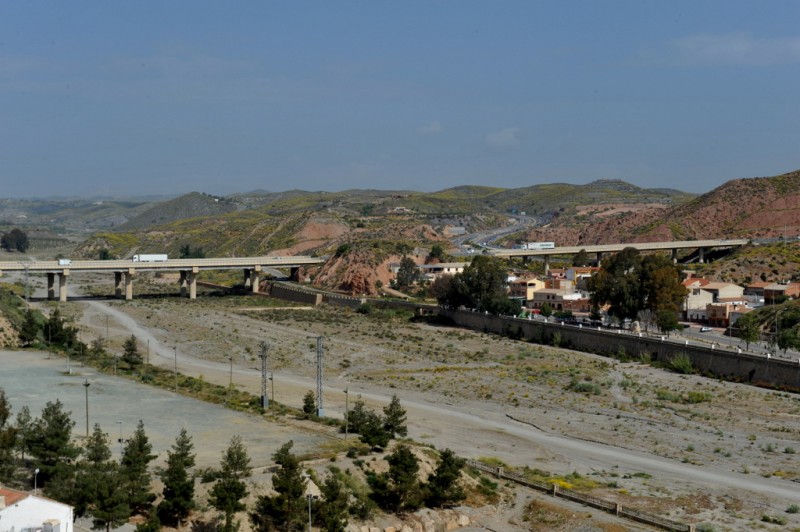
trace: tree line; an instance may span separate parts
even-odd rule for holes
[[[47,402],[39,418],[33,418],[25,405],[12,421],[10,402],[0,387],[0,483],[23,488],[36,484],[47,496],[74,506],[74,517],[91,517],[93,529],[107,531],[128,522],[132,516],[139,516],[138,532],[158,531],[164,526],[178,527],[187,523],[193,511],[200,508],[194,481],[214,484],[208,492],[207,504],[218,512],[210,521],[192,520],[193,525],[228,532],[239,530],[236,514],[246,511],[251,525],[256,531],[302,530],[306,523],[306,511],[310,505],[315,525],[330,531],[343,532],[350,518],[368,519],[376,508],[393,512],[413,511],[423,506],[442,507],[457,503],[466,497],[458,479],[465,462],[449,450],[442,451],[436,468],[424,482],[419,479],[419,461],[409,446],[400,443],[386,458],[389,470],[380,474],[365,468],[367,485],[359,484],[350,472],[330,465],[324,478],[304,473],[299,457],[292,452],[293,441],[285,443],[271,456],[278,467],[272,477],[272,493],[258,497],[253,508],[248,509],[245,503],[249,493],[246,481],[252,471],[247,449],[239,436],[234,436],[223,453],[218,468],[195,469],[194,443],[185,429],[181,429],[167,454],[164,467],[151,468],[156,457],[141,420],[131,437],[123,441],[121,456],[114,459],[109,436],[96,423],[90,436],[76,444],[72,434],[75,423],[60,401]],[[353,432],[363,431],[362,441],[367,443],[366,452],[387,446],[389,438],[406,435],[405,412],[395,395],[381,416],[365,408],[362,401],[356,401],[355,416],[345,415]],[[321,498],[309,499],[306,488],[310,479],[320,487]],[[163,486],[159,495],[154,492],[152,470]],[[355,457],[364,452],[351,448],[347,456]],[[373,431],[382,434],[376,441]],[[364,461],[354,460],[363,469]]]

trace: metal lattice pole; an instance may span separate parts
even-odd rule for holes
[[[260,349],[261,367],[261,405],[263,409],[269,408],[269,399],[267,393],[267,353],[269,346],[266,342],[262,341],[259,345]]]
[[[323,337],[321,336],[317,338],[317,413],[318,417],[324,417],[323,391],[322,387],[323,377]]]

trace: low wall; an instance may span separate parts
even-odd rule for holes
[[[360,298],[337,294],[325,293],[322,297],[322,302],[335,306],[341,306],[355,309],[367,302],[367,298]]]
[[[277,282],[272,284],[269,291],[271,296],[283,300],[312,305],[317,306],[322,302],[323,296],[321,293],[309,291],[289,285]]]
[[[725,349],[683,344],[654,337],[643,336],[625,331],[577,327],[539,321],[490,315],[475,312],[441,309],[440,314],[453,320],[456,325],[489,333],[501,334],[513,338],[547,344],[610,356],[623,354],[633,358],[649,358],[654,361],[668,363],[678,355],[684,354],[691,360],[693,367],[705,374],[726,379],[792,390],[800,390],[800,364],[789,360],[762,357]]]

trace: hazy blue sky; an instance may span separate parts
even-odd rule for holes
[[[488,1],[217,1],[0,1],[0,196],[181,193],[196,190],[217,193],[263,189],[339,190],[361,188],[434,190],[465,184],[514,187],[553,182],[587,183],[598,178],[620,178],[644,187],[669,187],[702,193],[732,178],[773,175],[800,168],[800,1]]]

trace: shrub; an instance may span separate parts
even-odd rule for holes
[[[592,395],[601,395],[601,390],[598,384],[586,381],[581,381],[573,380],[568,388],[576,392],[589,394]]]
[[[691,362],[690,358],[685,353],[681,353],[676,356],[669,362],[669,366],[672,370],[682,374],[689,374],[694,373],[694,369]]]

